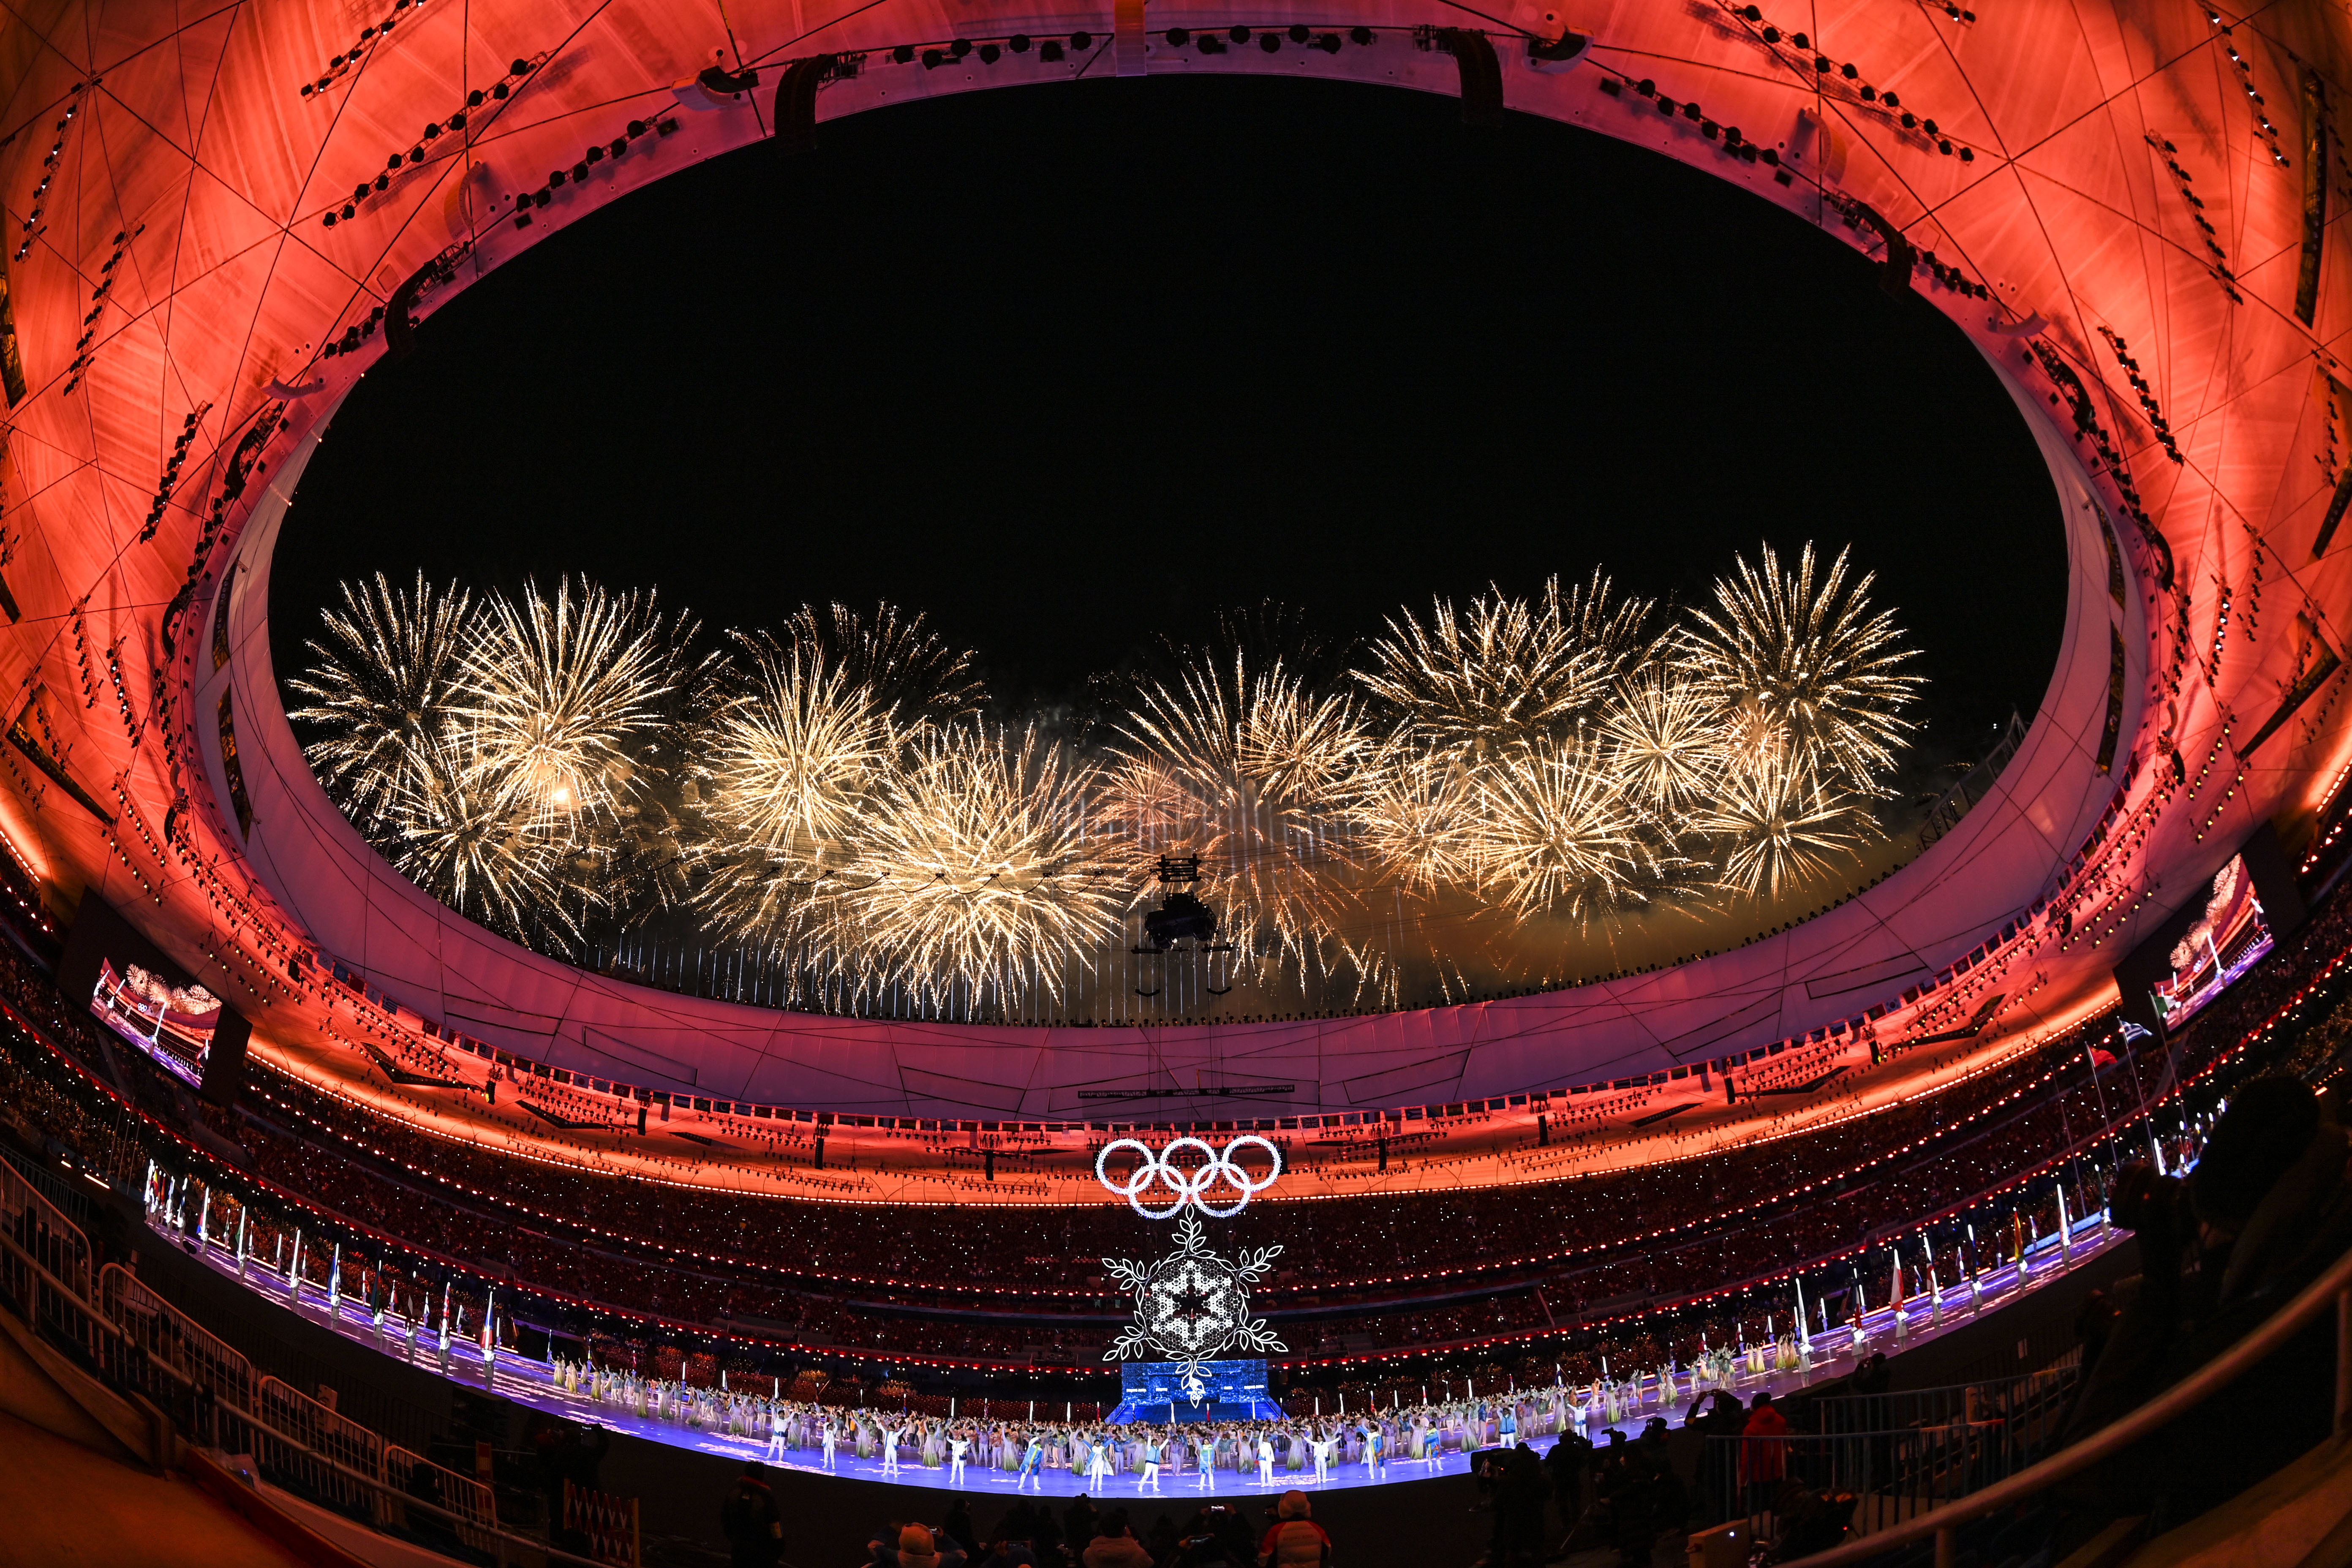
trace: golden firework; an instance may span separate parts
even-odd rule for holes
[[[484,924],[529,942],[567,944],[580,938],[584,913],[605,903],[605,885],[595,872],[606,858],[591,839],[522,798],[482,783],[462,743],[420,752],[396,776],[381,817],[392,837],[383,847],[396,868],[427,891]]]
[[[328,639],[307,644],[315,659],[305,676],[289,680],[291,689],[313,700],[289,717],[320,725],[326,734],[305,749],[315,769],[345,810],[365,816],[383,812],[413,770],[431,766],[446,743],[445,732],[465,653],[478,628],[471,595],[455,584],[436,591],[419,571],[412,590],[394,590],[381,572],[368,584],[341,583],[342,607],[321,612]]]
[[[1139,868],[1161,854],[1199,856],[1205,874],[1226,900],[1224,929],[1238,940],[1261,942],[1277,955],[1324,969],[1346,958],[1332,946],[1360,905],[1349,877],[1352,849],[1343,831],[1343,798],[1370,746],[1345,696],[1314,693],[1278,664],[1254,674],[1244,654],[1193,656],[1172,682],[1147,686],[1122,727],[1102,794],[1107,823]],[[1139,879],[1139,899],[1152,890]]]
[[[1875,823],[1859,794],[1808,777],[1799,767],[1786,763],[1730,771],[1720,784],[1711,805],[1696,818],[1695,828],[1716,840],[1719,886],[1752,899],[1776,900],[1787,889],[1828,874],[1840,859],[1851,858],[1875,830]]]
[[[1475,879],[1479,840],[1475,819],[1480,805],[1472,771],[1456,756],[1431,752],[1398,740],[1381,747],[1364,768],[1348,798],[1347,819],[1367,864],[1402,890],[1418,897],[1430,897],[1443,889],[1470,885]]]
[[[704,731],[694,772],[704,818],[700,847],[709,874],[698,892],[702,902],[725,927],[745,934],[773,927],[789,916],[794,897],[818,887],[842,865],[878,791],[898,765],[901,744],[887,706],[868,685],[825,660],[825,649],[812,638],[782,645],[772,638],[737,637],[741,658]]]
[[[822,888],[814,912],[818,966],[938,1000],[961,986],[971,1002],[1034,987],[1058,997],[1069,962],[1087,966],[1115,933],[1129,893],[1126,879],[1087,832],[1095,775],[1070,752],[1029,730],[1017,733],[972,722],[929,731],[876,792],[845,845],[841,870]]]
[[[1874,792],[1915,725],[1900,714],[1926,683],[1899,668],[1915,654],[1904,646],[1892,612],[1869,610],[1870,573],[1847,584],[1848,548],[1822,574],[1810,541],[1793,570],[1785,571],[1770,544],[1762,546],[1759,566],[1735,556],[1735,574],[1716,584],[1717,610],[1695,609],[1678,648],[1685,678],[1738,730],[1733,753],[1748,771],[1762,775],[1781,770],[1799,790],[1817,780],[1834,791]]]
[[[1482,888],[1524,915],[1553,910],[1583,922],[1615,910],[1633,888],[1643,868],[1638,813],[1625,793],[1612,785],[1608,770],[1590,742],[1538,740],[1481,768],[1475,780],[1480,807],[1474,820],[1477,876]]]
[[[1449,600],[1436,600],[1427,625],[1406,610],[1389,619],[1390,635],[1372,643],[1373,668],[1354,673],[1399,729],[1432,749],[1483,754],[1565,734],[1601,703],[1622,669],[1639,652],[1641,630],[1654,606],[1646,600],[1612,601],[1612,582],[1596,569],[1587,584],[1563,592],[1554,577],[1534,601],[1508,596],[1497,588],[1458,611]]]
[[[482,634],[467,651],[454,719],[464,731],[468,788],[545,817],[607,817],[634,784],[634,750],[655,741],[669,721],[665,706],[677,674],[677,658],[693,628],[673,624],[634,593],[616,595],[589,582],[566,577],[551,596],[528,583],[520,599],[492,595]]]
[[[1710,792],[1726,766],[1726,736],[1718,713],[1694,684],[1664,660],[1652,660],[1619,682],[1597,722],[1604,763],[1616,786],[1630,793],[1664,823],[1675,826]]]
[[[738,635],[709,679],[688,671],[692,625],[583,581],[478,602],[457,588],[347,584],[299,690],[326,734],[310,751],[323,780],[398,867],[435,895],[496,929],[562,948],[605,941],[675,897],[789,972],[796,994],[970,1014],[1051,997],[1131,941],[1125,930],[1164,889],[1160,857],[1193,858],[1216,927],[1199,961],[1257,977],[1353,981],[1360,997],[1394,998],[1406,961],[1467,985],[1454,952],[1427,937],[1493,910],[1588,923],[1697,891],[1766,901],[1829,874],[1869,838],[1922,681],[1901,668],[1913,655],[1842,552],[1824,568],[1809,544],[1790,568],[1769,548],[1715,585],[1714,604],[1653,640],[1650,601],[1618,598],[1605,575],[1521,600],[1500,591],[1393,617],[1363,668],[1310,679],[1327,662],[1292,617],[1271,612],[1220,622],[1219,652],[1185,652],[1165,679],[1142,684],[1097,749],[1043,731],[983,724],[973,658],[895,607],[803,606],[772,632]]]

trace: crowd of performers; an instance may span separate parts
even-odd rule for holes
[[[1221,1472],[1242,1485],[1328,1480],[1342,1467],[1360,1466],[1367,1479],[1384,1477],[1394,1465],[1437,1470],[1446,1456],[1569,1431],[1588,1436],[1622,1422],[1697,1404],[1709,1389],[1735,1389],[1745,1379],[1811,1370],[1811,1343],[1793,1333],[1770,1342],[1703,1352],[1696,1363],[1623,1377],[1408,1405],[1264,1420],[1120,1424],[958,1418],[840,1407],[722,1387],[699,1387],[558,1358],[551,1365],[555,1385],[573,1399],[690,1431],[761,1446],[763,1458],[838,1468],[845,1457],[878,1463],[886,1477],[912,1467],[945,1471],[949,1485],[964,1485],[971,1469],[1014,1476],[1016,1490],[1042,1482],[1045,1469],[1069,1472],[1097,1494],[1123,1484],[1138,1491],[1160,1490],[1164,1480],[1215,1491]]]

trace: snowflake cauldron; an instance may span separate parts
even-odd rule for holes
[[[1249,1318],[1247,1287],[1264,1276],[1283,1247],[1263,1247],[1243,1253],[1230,1262],[1207,1248],[1199,1218],[1187,1214],[1177,1226],[1178,1250],[1151,1265],[1110,1258],[1102,1260],[1114,1279],[1135,1297],[1135,1321],[1112,1345],[1105,1361],[1155,1357],[1177,1363],[1183,1373],[1188,1397],[1197,1402],[1205,1394],[1202,1364],[1231,1350],[1286,1352],[1286,1348],[1261,1321]]]

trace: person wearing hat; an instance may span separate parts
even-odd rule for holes
[[[737,1485],[721,1505],[721,1527],[729,1542],[730,1568],[772,1568],[782,1552],[781,1515],[766,1480],[767,1468],[758,1461],[746,1462]]]
[[[1331,1562],[1332,1542],[1326,1531],[1310,1519],[1311,1506],[1306,1492],[1293,1489],[1285,1493],[1279,1500],[1276,1521],[1262,1540],[1256,1559],[1263,1568],[1323,1568]]]

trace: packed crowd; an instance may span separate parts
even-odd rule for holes
[[[377,1232],[411,1241],[430,1236],[444,1257],[499,1259],[534,1289],[634,1309],[683,1322],[730,1326],[810,1345],[905,1352],[919,1334],[925,1352],[1034,1363],[1087,1360],[1100,1331],[1080,1320],[1038,1310],[961,1314],[954,1320],[894,1318],[863,1299],[747,1279],[709,1260],[647,1269],[620,1244],[580,1245],[544,1235],[503,1214],[452,1208],[399,1180],[366,1177],[320,1147],[251,1124],[245,1131],[273,1181]],[[1989,1155],[1979,1140],[1862,1189],[1827,1183],[1804,1205],[1667,1247],[1582,1262],[1535,1288],[1420,1304],[1409,1312],[1294,1316],[1282,1324],[1294,1350],[1304,1352],[1547,1335],[1551,1300],[1580,1300],[1578,1291],[1703,1295],[1738,1267],[1785,1274],[1787,1258],[1824,1257],[1859,1212],[1909,1223],[1918,1213],[1903,1199],[1937,1189],[1928,1179],[1944,1163],[1974,1177]],[[1748,1302],[1748,1322],[1726,1319],[1727,1305],[1675,1324],[1662,1345],[1644,1345],[1639,1326],[1621,1321],[1559,1359],[1579,1379],[1613,1354],[1618,1366],[1696,1358],[1704,1345],[1752,1337],[1778,1313],[1785,1328],[1791,1301]],[[268,1268],[297,1268],[318,1289],[328,1289],[339,1250],[292,1251],[306,1223],[318,1241],[317,1220],[265,1201],[249,1213],[232,1193],[178,1216],[226,1245],[234,1223],[240,1244]],[[1925,1287],[1918,1266],[1931,1260],[1939,1285],[1956,1289],[1966,1272],[2000,1259],[2011,1243],[2008,1228],[1989,1224],[1982,1238],[1953,1226],[1926,1253],[1903,1258],[1914,1291]],[[345,1293],[384,1288],[411,1302],[433,1293],[437,1268],[369,1240],[353,1247]],[[1995,1143],[2021,1161],[2045,1159],[2064,1103],[2013,1090]],[[2014,1223],[2028,1235],[2048,1234],[2061,1201],[2076,1219],[2098,1207],[2097,1192],[2078,1186],[2071,1201],[2044,1190]],[[1832,1298],[1816,1273],[1815,1312],[1828,1312]],[[2087,1081],[2072,1093],[2095,1094]]]
[[[1609,1317],[1786,1276],[1793,1265],[1847,1256],[1948,1211],[1953,1219],[1929,1232],[1928,1262],[1948,1282],[2002,1246],[1981,1203],[2072,1150],[2092,1156],[2009,1194],[1999,1212],[2046,1235],[2061,1202],[2077,1217],[2102,1202],[2097,1166],[2145,1147],[2146,1136],[2109,1131],[2177,1077],[2194,1075],[2312,984],[2352,933],[2352,918],[2331,905],[2256,973],[2195,1021],[2168,1062],[2151,1042],[2119,1061],[2120,1037],[2105,1018],[1926,1100],[1814,1131],[1675,1165],[1541,1186],[1291,1205],[1262,1202],[1232,1224],[1236,1243],[1282,1243],[1297,1268],[1263,1286],[1259,1300],[1296,1353],[1338,1355],[1545,1335],[1580,1320],[1601,1326],[1574,1354],[1635,1331]],[[803,1205],[627,1182],[510,1157],[385,1123],[331,1096],[266,1071],[254,1110],[219,1114],[215,1131],[241,1143],[266,1188],[249,1194],[256,1249],[286,1246],[287,1232],[339,1228],[391,1279],[446,1279],[451,1263],[515,1279],[541,1293],[688,1326],[722,1327],[803,1345],[1045,1364],[1093,1363],[1103,1314],[1121,1306],[1087,1260],[1132,1248],[1133,1220],[1117,1206],[928,1211],[915,1228],[851,1205]],[[18,1016],[87,1059],[95,1027],[63,1005],[37,968],[0,951],[0,984]],[[75,1130],[63,1095],[16,1096],[11,1113],[29,1138],[121,1142],[121,1128]],[[1343,1276],[1340,1268],[1367,1257],[1421,1266],[1409,1284]],[[1697,1336],[1725,1321],[1684,1316],[1667,1350],[1687,1357]],[[951,1271],[926,1265],[944,1248],[959,1261]],[[874,1263],[877,1245],[908,1249]]]
[[[1298,1330],[1300,1348],[1339,1347],[1380,1331],[1380,1318],[1360,1309],[1394,1302],[1410,1308],[1417,1338],[1440,1323],[1456,1338],[1519,1331],[1614,1300],[1688,1294],[1856,1247],[1881,1231],[1961,1205],[2101,1131],[2128,1068],[2110,1063],[2096,1082],[2070,1041],[1985,1074],[1941,1097],[1723,1160],[1791,1183],[1792,1195],[1748,1188],[1747,1212],[1707,1208],[1722,1177],[1709,1162],[1610,1180],[1633,1218],[1592,1222],[1593,1245],[1557,1265],[1459,1303],[1475,1281],[1423,1279],[1408,1287],[1277,1278],[1259,1299]],[[800,1205],[671,1189],[645,1190],[458,1145],[435,1145],[365,1121],[355,1109],[289,1080],[271,1080],[264,1112],[236,1125],[260,1174],[374,1229],[453,1258],[495,1258],[533,1282],[573,1295],[699,1321],[760,1318],[824,1333],[832,1306],[857,1303],[845,1334],[874,1333],[874,1308],[958,1299],[918,1264],[887,1284],[849,1279],[811,1266],[849,1251],[848,1224],[870,1238],[905,1236],[865,1210]],[[1002,1324],[997,1344],[1040,1345],[1037,1324],[1066,1312],[1115,1309],[1118,1300],[1092,1277],[1091,1258],[1131,1247],[1132,1220],[1110,1207],[926,1214],[925,1245],[950,1237],[959,1256],[1024,1258],[1032,1273],[1076,1258],[1076,1268],[964,1316],[984,1333],[991,1310],[1022,1321]],[[1608,1206],[1583,1192],[1518,1188],[1423,1200],[1260,1206],[1234,1223],[1242,1239],[1278,1240],[1310,1267],[1335,1247],[1385,1249],[1399,1237],[1444,1229],[1458,1246],[1517,1229],[1528,1208]],[[796,1268],[743,1267],[797,1239],[820,1247]],[[678,1229],[716,1244],[720,1226],[741,1250],[713,1254],[667,1245]],[[1666,1182],[1687,1173],[1696,1193],[1670,1203]],[[331,1145],[355,1146],[380,1163],[373,1173]],[[2070,1213],[2096,1208],[2096,1194],[2076,1191]],[[2045,1195],[2036,1231],[2055,1224],[2054,1201]],[[1378,1217],[1332,1214],[1360,1205],[1383,1209]],[[648,1255],[664,1261],[657,1280],[641,1268]],[[1649,1218],[1666,1235],[1633,1229]]]
[[[1111,1293],[1094,1274],[1041,1273],[1041,1268],[1132,1249],[1135,1222],[1116,1205],[1023,1209],[971,1208],[926,1215],[919,1249],[901,1226],[876,1225],[877,1211],[861,1205],[811,1205],[634,1183],[508,1156],[392,1125],[296,1080],[268,1076],[261,1114],[223,1128],[257,1151],[264,1175],[278,1167],[315,1181],[321,1170],[298,1152],[305,1143],[330,1152],[327,1164],[361,1153],[425,1196],[431,1211],[512,1215],[520,1225],[686,1266],[724,1264],[731,1278],[765,1275],[774,1283],[824,1279],[826,1288],[910,1301],[989,1291],[1027,1307],[1077,1296],[1107,1306]],[[1993,1141],[1969,1123],[2079,1058],[2070,1044],[2021,1058],[1924,1102],[1714,1157],[1563,1183],[1496,1191],[1369,1196],[1339,1204],[1261,1201],[1226,1226],[1237,1246],[1282,1245],[1284,1265],[1261,1299],[1286,1308],[1354,1306],[1396,1295],[1402,1279],[1425,1298],[1433,1277],[1492,1286],[1498,1274],[1562,1274],[1633,1245],[1706,1234],[1779,1205],[1817,1202],[1822,1182],[1885,1164],[1891,1149],[1916,1154],[1925,1141],[1983,1149]],[[921,1258],[945,1232],[962,1262],[950,1279],[929,1282]],[[1394,1274],[1369,1276],[1344,1264],[1369,1257],[1393,1261]],[[2074,1121],[2100,1119],[2094,1092],[2084,1088]],[[427,1245],[430,1232],[386,1227]]]

